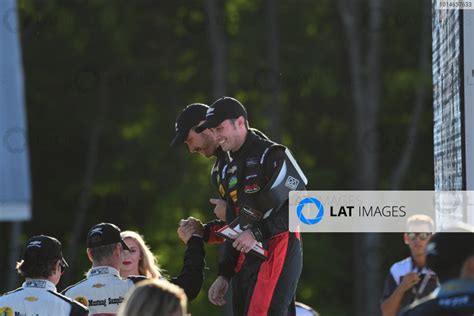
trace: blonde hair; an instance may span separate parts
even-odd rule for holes
[[[128,238],[132,239],[137,243],[140,249],[141,257],[138,266],[138,270],[139,274],[147,277],[157,279],[162,277],[161,269],[160,268],[156,257],[154,256],[149,247],[145,242],[143,236],[142,236],[136,232],[132,231],[123,231],[120,236],[124,239]]]
[[[127,297],[119,309],[118,316],[152,316],[157,315],[170,316],[174,316],[178,314],[182,315],[186,315],[187,298],[183,290],[177,286],[165,280],[159,280],[153,279],[140,282],[137,286]]]
[[[422,225],[426,225],[430,228],[428,232],[434,232],[434,222],[432,218],[430,216],[422,214],[415,214],[408,218],[406,224],[406,228],[409,233],[411,229],[414,226]]]

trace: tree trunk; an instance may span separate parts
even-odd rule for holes
[[[360,121],[358,129],[365,129],[365,133],[372,131],[378,131],[378,109],[380,108],[381,80],[381,32],[383,0],[369,0],[369,7],[370,12],[369,19],[368,50],[366,64],[368,70],[367,87],[367,108],[364,114],[362,111],[358,117],[365,115],[364,121]],[[365,273],[365,296],[363,301],[366,302],[365,308],[362,308],[359,315],[376,315],[380,314],[380,304],[379,300],[382,289],[381,266],[381,235],[377,233],[365,234],[363,244],[365,248],[363,252],[366,256],[365,261],[359,261],[359,269],[364,269]],[[372,148],[376,150],[365,150],[363,154],[363,177],[367,180],[363,189],[376,190],[378,187],[378,163],[380,148],[378,132],[372,133],[373,137],[366,138],[368,141],[368,148]]]
[[[208,32],[210,48],[212,59],[212,99],[214,100],[226,95],[227,85],[227,50],[224,20],[224,9],[220,5],[224,6],[226,2],[215,0],[206,0],[205,4],[208,20]],[[233,316],[232,303],[232,290],[230,286],[225,297],[227,304],[222,307],[223,315],[229,316]],[[224,255],[225,245],[220,245],[218,255],[220,260]]]
[[[227,49],[225,33],[225,25],[221,24],[226,20],[221,18],[225,15],[221,13],[224,11],[219,9],[218,5],[223,4],[216,0],[206,0],[205,7],[208,18],[208,27],[209,41],[212,59],[212,74],[213,76],[212,93],[213,100],[225,96],[227,88]]]
[[[270,65],[269,80],[270,83],[271,95],[267,113],[270,113],[270,117],[269,136],[274,140],[278,142],[281,138],[281,116],[282,112],[280,98],[280,84],[279,80],[280,68],[279,40],[278,21],[278,0],[267,0],[266,5],[267,40],[267,52]]]
[[[354,162],[353,170],[355,170],[354,181],[353,186],[356,188],[359,184],[363,182],[363,178],[360,172],[358,172],[359,168],[363,163],[362,154],[364,144],[362,144],[363,134],[362,130],[358,128],[363,119],[363,114],[366,105],[363,99],[364,91],[364,81],[362,76],[361,49],[361,39],[359,27],[359,15],[356,11],[360,2],[357,0],[339,0],[338,3],[339,12],[341,16],[342,23],[346,38],[349,61],[348,60],[351,83],[351,92],[354,104],[355,112],[353,125],[356,127],[355,133],[356,141],[356,152]]]
[[[100,139],[102,134],[103,127],[108,106],[109,99],[108,80],[109,74],[108,72],[104,72],[99,84],[99,103],[98,114],[93,128],[90,135],[87,156],[86,165],[81,192],[78,201],[78,206],[75,214],[74,225],[71,238],[67,248],[68,256],[68,262],[72,270],[69,274],[68,272],[61,281],[64,284],[71,284],[71,279],[74,274],[74,270],[76,266],[76,259],[78,254],[85,254],[85,249],[79,248],[79,240],[86,228],[84,226],[90,199],[90,191],[94,181],[96,168],[98,159]]]
[[[423,106],[425,102],[427,91],[425,85],[420,84],[417,90],[416,98],[409,128],[408,130],[407,137],[400,159],[392,175],[391,182],[391,190],[399,190],[406,175],[412,159],[418,135],[418,131],[423,111]],[[430,61],[430,44],[427,39],[430,39],[431,25],[430,13],[431,5],[429,1],[424,0],[423,14],[422,19],[420,37],[419,66],[419,72],[424,73],[429,71]]]
[[[10,237],[9,255],[8,270],[7,289],[13,289],[17,287],[18,279],[18,275],[15,269],[17,260],[21,257],[21,253],[20,240],[22,228],[22,222],[13,222],[11,226]]]
[[[382,21],[381,9],[384,1],[369,0],[369,17],[368,44],[365,61],[365,67],[367,71],[367,78],[363,77],[361,69],[365,68],[362,60],[363,53],[361,47],[362,37],[360,33],[360,9],[361,2],[356,0],[349,1],[339,0],[338,6],[347,40],[352,91],[352,96],[354,100],[354,111],[355,141],[354,190],[377,190],[378,174],[378,111],[380,104],[380,50],[381,36],[380,29]],[[354,292],[354,315],[376,315],[380,314],[379,301],[381,284],[380,271],[380,234],[355,234],[354,239],[354,273],[355,277]]]

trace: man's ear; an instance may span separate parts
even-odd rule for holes
[[[60,260],[57,260],[53,265],[52,269],[52,273],[55,274],[56,272],[60,273],[61,272],[60,268],[61,270],[60,265]]]
[[[119,258],[120,257],[123,250],[121,249],[123,249],[121,244],[119,243],[117,243],[115,249],[116,254]]]
[[[87,253],[88,259],[89,259],[92,264],[93,262],[93,258],[91,253],[91,249],[89,248],[87,248]]]
[[[404,233],[403,236],[404,243],[407,245],[409,244],[409,240],[410,241],[407,233]]]
[[[245,127],[245,123],[246,119],[242,116],[240,116],[237,120],[237,121],[239,128]]]

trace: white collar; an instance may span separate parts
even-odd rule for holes
[[[56,292],[56,286],[50,281],[46,279],[33,279],[27,278],[23,284],[22,285],[23,288],[27,288],[31,289],[31,288],[48,290]]]
[[[95,267],[91,268],[87,274],[87,278],[92,277],[100,275],[110,275],[119,276],[119,271],[116,269],[112,267],[108,266],[97,266],[99,267]]]

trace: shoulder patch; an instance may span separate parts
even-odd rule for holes
[[[71,310],[70,315],[75,316],[84,316],[88,315],[88,308],[84,306],[79,303],[74,301],[68,297],[56,292],[48,290],[48,292],[67,303],[71,305]]]
[[[87,307],[89,306],[87,298],[86,298],[82,296],[77,296],[79,297],[74,297],[74,301],[75,301]]]

